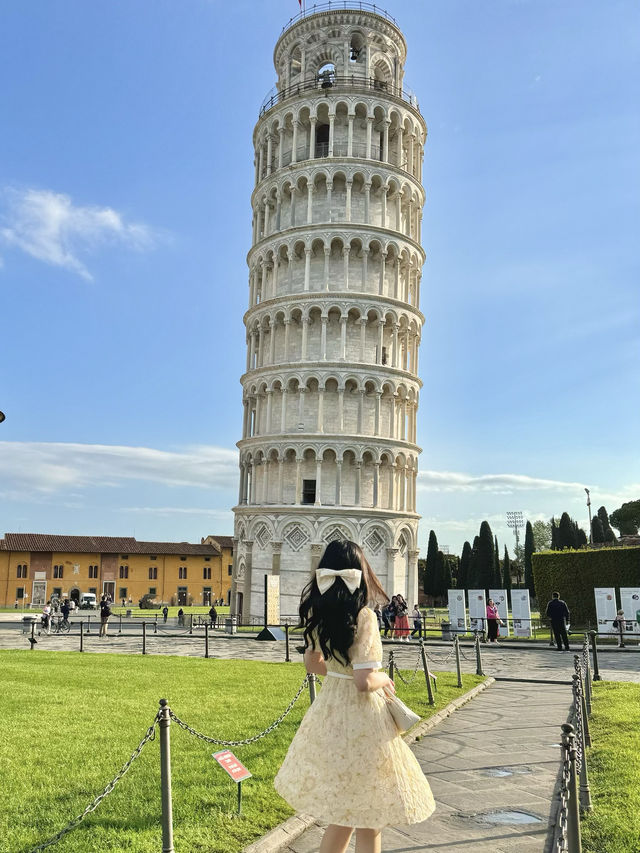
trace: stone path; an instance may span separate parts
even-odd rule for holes
[[[547,681],[569,681],[573,670],[573,654],[580,649],[581,637],[571,653],[559,652],[547,646],[514,647],[510,645],[481,646],[485,674],[498,678],[523,678]],[[285,642],[258,642],[251,636],[236,635],[232,637],[220,632],[211,632],[209,646],[210,658],[285,661]],[[147,653],[152,654],[166,654],[186,656],[204,656],[205,645],[203,628],[195,629],[192,636],[170,625],[159,624],[158,633],[154,635],[151,623],[147,628]],[[89,635],[84,638],[84,651],[132,654],[142,654],[141,624],[123,625],[123,635],[117,635],[118,621],[112,619],[109,638],[98,638],[98,625],[94,624]],[[640,648],[630,645],[627,650],[599,648],[600,671],[605,679],[640,682]],[[0,649],[29,649],[28,639],[19,621],[10,622],[3,619],[0,623]],[[79,650],[79,628],[75,622],[69,635],[44,635],[38,638],[36,649]],[[384,642],[385,662],[391,649],[401,668],[413,670],[420,654],[417,643],[405,644]],[[451,652],[451,645],[431,641],[426,645],[431,667],[436,671],[451,670],[455,665]],[[463,672],[475,672],[475,654],[471,644],[461,644]],[[301,660],[294,647],[301,641],[296,638],[291,641],[291,659]]]
[[[387,829],[383,834],[383,850],[387,853],[408,853],[412,851],[430,851],[434,853],[545,853],[549,846],[549,826],[555,818],[554,788],[560,767],[560,725],[566,721],[571,703],[571,687],[559,684],[546,686],[497,682],[435,728],[412,747],[431,784],[437,805],[435,814],[423,824]],[[282,853],[317,853],[323,830],[314,824]]]

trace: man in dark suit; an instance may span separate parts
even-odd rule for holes
[[[563,644],[565,650],[569,650],[569,643],[566,626],[570,618],[570,613],[565,601],[561,600],[559,592],[552,592],[552,600],[547,604],[546,615],[550,620],[552,630],[557,646],[557,650],[562,650]]]

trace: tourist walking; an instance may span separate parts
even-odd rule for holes
[[[565,650],[569,650],[569,643],[566,625],[569,621],[570,617],[570,613],[566,604],[560,597],[559,592],[552,592],[552,599],[548,602],[546,610],[546,616],[550,619],[552,632],[557,646],[557,650],[562,650],[563,646]]]
[[[180,626],[184,626],[184,612],[183,608],[179,608],[178,612],[177,613],[178,621],[178,625]]]
[[[491,598],[488,601],[486,608],[487,628],[488,641],[492,643],[497,643],[497,639],[499,632],[499,625],[502,624],[499,615],[497,606]]]
[[[391,633],[392,636],[392,626],[390,620],[390,603],[387,603],[382,609],[381,613],[384,630],[384,636],[385,638]]]
[[[318,853],[345,853],[355,828],[357,853],[381,853],[381,831],[384,826],[418,823],[427,819],[436,807],[429,785],[416,759],[399,734],[383,694],[395,692],[393,682],[381,670],[382,646],[374,612],[366,605],[387,600],[382,587],[356,543],[337,540],[329,543],[314,575],[303,591],[299,611],[306,644],[305,665],[309,673],[327,676],[318,695],[301,722],[274,782],[276,790],[293,808],[328,825]]]
[[[411,638],[417,634],[418,638],[422,637],[421,636],[422,630],[422,614],[419,608],[418,604],[415,604],[412,614],[413,627],[413,631],[411,633]]]
[[[108,601],[106,597],[103,597],[100,603],[100,616],[101,620],[99,633],[99,637],[106,637],[108,629],[108,621],[111,614],[111,609]]]
[[[168,618],[169,608],[165,605],[162,609],[163,618],[163,622],[166,623]]]
[[[47,602],[43,607],[41,618],[42,628],[43,632],[50,634],[51,620],[51,609],[50,602]]]
[[[401,642],[409,642],[410,628],[408,618],[408,606],[402,595],[396,594],[396,615],[394,629],[394,637]]]
[[[211,627],[215,627],[216,626],[217,618],[217,611],[214,605],[212,605],[209,611],[209,615],[211,623]]]

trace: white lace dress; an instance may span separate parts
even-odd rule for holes
[[[315,701],[303,719],[274,782],[277,792],[296,810],[312,816],[322,822],[353,827],[381,829],[385,826],[417,823],[429,818],[435,807],[432,792],[416,758],[400,736],[380,693],[358,692],[353,679],[353,668],[381,668],[382,649],[376,615],[367,607],[359,613],[355,640],[350,650],[351,666],[345,667],[332,658],[327,663],[328,673]]]

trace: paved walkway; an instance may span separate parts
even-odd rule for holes
[[[516,648],[510,645],[482,646],[484,673],[495,677],[538,679],[545,681],[569,681],[573,670],[573,654],[581,650],[581,636],[575,643],[572,653],[558,651],[545,645]],[[218,631],[210,633],[209,652],[210,658],[285,661],[285,642],[259,641],[239,634],[232,637]],[[159,622],[158,633],[154,635],[152,623],[147,626],[147,653],[187,656],[205,656],[204,628],[194,628],[193,635]],[[98,638],[98,624],[94,624],[89,635],[84,637],[84,651],[132,654],[142,654],[142,625],[123,626],[123,635],[117,635],[118,621],[112,619],[108,639]],[[636,644],[623,651],[612,647],[599,650],[600,668],[604,679],[640,682],[640,650]],[[20,623],[1,620],[0,625],[0,649],[29,649],[29,643]],[[385,643],[383,644],[385,663],[391,648],[401,668],[413,670],[418,662],[419,648],[417,643]],[[79,626],[74,622],[70,635],[40,635],[36,649],[79,650]],[[426,646],[431,666],[435,671],[452,670],[455,666],[452,654],[452,645],[429,641]],[[475,655],[472,644],[462,643],[462,671],[475,672]],[[302,660],[294,648],[300,640],[291,638],[291,659]]]
[[[555,815],[554,789],[560,766],[560,725],[566,721],[571,703],[571,688],[560,684],[546,686],[500,682],[490,687],[435,728],[412,747],[431,784],[437,805],[435,814],[423,824],[387,829],[383,834],[383,850],[387,853],[408,853],[412,851],[429,851],[433,853],[544,853],[548,848],[549,826]],[[318,853],[322,829],[314,825],[284,850],[288,853]]]

